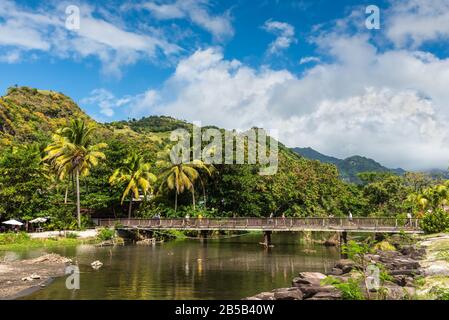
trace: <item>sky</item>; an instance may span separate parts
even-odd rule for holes
[[[0,0],[0,91],[4,93],[9,86],[17,85],[59,91],[69,96],[97,121],[104,122],[154,115],[168,115],[179,119],[232,129],[245,129],[255,126],[276,132],[280,141],[290,147],[311,147],[323,153],[342,158],[357,154],[372,158],[389,167],[411,170],[446,169],[449,163],[449,0],[294,0],[221,0],[62,1]]]

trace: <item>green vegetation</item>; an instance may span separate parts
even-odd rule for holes
[[[445,288],[434,288],[434,291],[432,293],[436,296],[436,300],[445,300],[445,301],[449,300],[449,289]]]
[[[342,300],[365,300],[363,293],[360,286],[360,279],[349,278],[347,282],[343,282],[343,281],[331,276],[327,276],[320,284],[327,285],[331,285],[338,289],[342,292]]]
[[[439,208],[434,211],[425,215],[421,221],[421,227],[423,231],[430,234],[444,232],[449,231],[449,214],[444,210]]]
[[[112,176],[109,178],[109,182],[113,185],[123,185],[125,188],[121,200],[122,205],[126,197],[130,196],[128,214],[128,218],[131,218],[133,198],[140,199],[140,191],[141,189],[146,200],[148,192],[152,191],[152,184],[156,182],[157,178],[154,174],[150,172],[151,165],[149,163],[145,163],[143,158],[140,155],[133,153],[125,160],[120,168],[116,169]]]
[[[21,87],[12,88],[0,100],[0,215],[2,220],[12,218],[27,221],[37,217],[51,217],[46,228],[58,230],[89,227],[91,215],[104,216],[167,217],[197,216],[210,217],[251,216],[322,217],[330,216],[345,217],[351,212],[353,216],[372,217],[381,216],[405,218],[408,212],[420,217],[437,203],[440,209],[447,199],[448,192],[430,193],[428,189],[443,184],[424,175],[412,174],[397,175],[391,172],[371,172],[358,174],[358,185],[342,181],[336,165],[306,159],[279,143],[279,169],[276,175],[264,176],[259,174],[260,165],[256,164],[210,166],[200,161],[177,165],[167,161],[168,153],[174,143],[170,141],[171,130],[181,128],[192,130],[191,124],[168,117],[150,117],[106,124],[97,123],[82,112],[76,104],[63,94]],[[427,200],[424,207],[421,195],[425,195]]]
[[[103,228],[98,231],[98,233],[97,238],[102,241],[106,241],[111,240],[115,237],[115,229]]]
[[[100,150],[106,148],[107,144],[103,143],[93,144],[92,139],[94,128],[89,126],[83,121],[79,119],[71,120],[70,125],[58,130],[53,137],[53,141],[45,150],[48,154],[43,160],[49,162],[57,177],[62,181],[66,175],[70,175],[74,176],[76,185],[76,205],[77,211],[78,227],[81,228],[81,215],[80,192],[80,176],[85,177],[90,173],[91,168],[96,166],[100,160],[105,159],[105,155]]]
[[[20,233],[6,233],[0,234],[0,251],[19,250],[25,250],[31,248],[39,248],[41,247],[50,248],[62,246],[74,246],[89,240],[82,241],[71,236],[53,238],[45,239],[31,239],[28,234],[22,232]]]
[[[382,241],[374,245],[374,250],[387,251],[396,251],[396,248],[391,244],[387,241]]]

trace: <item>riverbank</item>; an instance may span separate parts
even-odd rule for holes
[[[8,262],[0,262],[0,300],[9,299],[15,299],[31,293],[34,291],[47,286],[53,278],[63,276],[65,273],[65,269],[71,262],[71,260],[56,254],[47,254],[40,257],[33,259]]]
[[[397,300],[449,300],[449,234],[439,234],[417,238],[413,244],[401,244],[395,243],[394,247],[383,242],[383,246],[376,246],[377,250],[373,249],[352,260],[348,259],[342,259],[336,262],[331,272],[326,274],[314,272],[302,272],[292,280],[292,286],[261,293],[245,299],[252,300],[357,300],[370,299]]]
[[[99,241],[96,239],[97,231],[95,230],[89,230],[87,231],[80,231],[60,232],[56,231],[30,234],[24,233],[6,233],[0,234],[0,251],[15,251],[26,250],[34,248],[51,248],[63,246],[75,246],[81,244],[93,244]]]

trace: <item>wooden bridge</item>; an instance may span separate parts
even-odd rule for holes
[[[280,218],[177,218],[129,219],[100,219],[96,221],[99,227],[114,227],[126,229],[167,230],[173,229],[180,230],[190,230],[205,231],[212,230],[235,231],[305,231],[328,232],[352,232],[375,233],[422,233],[419,224],[419,219],[373,218],[293,218]]]

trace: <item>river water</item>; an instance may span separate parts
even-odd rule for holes
[[[272,236],[274,248],[266,249],[258,244],[262,239],[262,234],[249,234],[244,236],[203,242],[196,240],[183,240],[167,242],[153,246],[134,246],[98,247],[87,245],[81,245],[77,247],[53,249],[52,251],[72,258],[80,266],[80,290],[67,290],[65,284],[65,278],[58,278],[47,287],[29,295],[24,299],[201,299],[239,299],[276,288],[291,286],[291,281],[300,271],[312,271],[325,272],[330,270],[334,261],[339,258],[338,248],[327,248],[321,245],[311,244],[301,244],[299,233],[279,233]],[[34,250],[20,254],[20,258],[27,258],[41,255],[43,250]],[[104,263],[103,267],[94,271],[89,264],[97,259]]]

